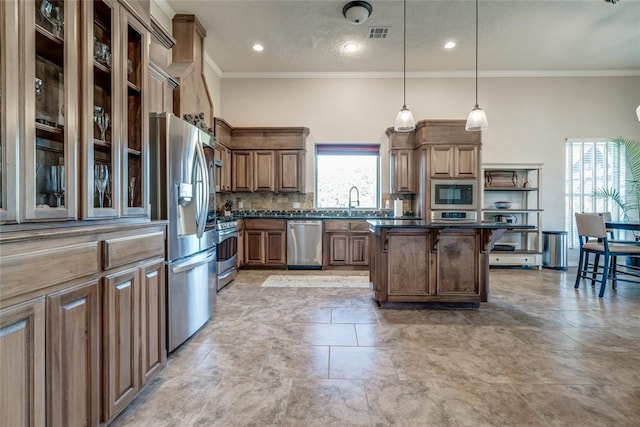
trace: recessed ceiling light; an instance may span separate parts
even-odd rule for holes
[[[344,50],[347,52],[354,52],[358,50],[359,48],[358,44],[353,42],[349,42],[344,45]]]
[[[263,51],[264,49],[263,45],[257,43],[252,46],[252,47],[254,51],[259,52]]]
[[[457,44],[453,41],[448,41],[450,42],[445,43],[444,48],[447,49],[451,49],[455,47],[456,45]]]

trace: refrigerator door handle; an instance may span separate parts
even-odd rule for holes
[[[207,217],[207,212],[209,201],[209,190],[208,185],[209,183],[206,162],[203,149],[199,140],[196,146],[196,150],[198,161],[198,167],[200,168],[201,180],[202,180],[200,184],[196,184],[198,188],[197,189],[200,193],[200,197],[198,199],[201,205],[196,207],[196,220],[197,228],[196,233],[198,238],[202,238],[205,229]]]
[[[176,265],[171,267],[173,273],[179,273],[187,271],[199,266],[210,262],[216,258],[216,251],[211,251],[201,255],[194,256],[187,260]]]

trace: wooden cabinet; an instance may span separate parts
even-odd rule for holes
[[[150,34],[146,27],[129,13],[127,8],[112,0],[100,0],[83,3],[83,40],[89,41],[83,45],[82,73],[83,77],[82,103],[84,114],[82,118],[85,166],[84,201],[83,216],[88,218],[130,216],[148,216],[148,106],[149,52]]]
[[[238,192],[271,192],[275,191],[275,151],[234,151],[232,153],[232,169],[233,173],[232,190]]]
[[[286,151],[277,151],[278,161],[277,192],[292,192],[305,193],[305,150],[288,150]]]
[[[388,301],[403,302],[479,303],[487,301],[488,267],[487,247],[491,237],[492,229],[462,229],[403,227],[376,227],[371,236],[372,241],[370,275],[374,288],[374,297],[380,304]]]
[[[140,386],[143,386],[164,367],[166,360],[166,347],[165,340],[166,336],[165,289],[165,276],[164,261],[160,259],[154,262],[147,263],[140,268],[140,276],[141,280],[140,289],[141,293],[140,298]]]
[[[45,315],[45,298],[38,298],[21,304],[0,310],[0,376],[2,383],[0,390],[0,412],[2,416],[2,424],[9,426],[42,426],[46,424],[45,417]]]
[[[244,219],[245,232],[244,251],[244,266],[265,267],[282,267],[286,265],[286,221],[282,220],[268,219]]]
[[[238,228],[237,249],[237,258],[236,267],[239,268],[245,265],[245,240],[244,221],[239,219],[238,224]]]
[[[431,147],[431,178],[459,178],[463,179],[470,178],[476,178],[478,175],[478,148],[474,145],[435,145]]]
[[[100,421],[100,378],[99,374],[100,346],[100,297],[98,280],[92,280],[85,284],[51,294],[47,298],[47,414],[47,425],[55,426],[98,425]]]
[[[491,221],[533,225],[534,229],[524,230],[507,230],[496,243],[489,256],[490,264],[496,266],[533,267],[542,268],[542,214],[540,194],[542,164],[535,163],[529,164],[483,164],[484,184],[482,211],[482,220]],[[510,208],[499,209],[493,204],[498,201],[511,201]]]
[[[399,150],[390,150],[390,193],[395,194],[405,193],[406,194],[411,194],[415,193],[414,153],[413,149],[401,149]]]
[[[0,387],[0,407],[5,421],[12,425],[98,425],[112,419],[133,397],[150,378],[161,370],[166,361],[165,338],[165,278],[164,273],[165,223],[105,224],[0,233],[0,269],[2,276],[0,283],[0,376],[12,387]]]
[[[104,284],[103,333],[102,345],[104,350],[103,365],[103,391],[104,421],[109,420],[123,409],[135,396],[140,386],[138,373],[139,317],[140,282],[138,269],[133,268],[125,271],[106,276]]]
[[[221,144],[215,144],[215,156],[216,192],[228,192],[232,190],[231,181],[231,171],[232,169],[231,152],[228,148]]]
[[[323,267],[327,268],[354,267],[365,267],[369,265],[369,237],[368,224],[362,220],[325,220],[323,225],[324,229],[323,238]]]

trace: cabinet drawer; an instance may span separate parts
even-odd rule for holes
[[[0,270],[2,274],[2,280],[0,286],[1,299],[6,299],[74,279],[93,274],[98,272],[98,247],[97,242],[88,242],[72,244],[63,241],[45,249],[5,256],[0,259]]]
[[[285,220],[275,219],[245,219],[244,224],[245,230],[267,230],[286,231],[286,224]]]
[[[146,234],[128,237],[108,239],[103,242],[104,256],[104,261],[103,266],[105,270],[158,256],[164,258],[165,238],[164,232],[155,232]]]
[[[351,226],[350,231],[355,232],[369,232],[369,224],[364,220],[359,220],[357,221],[351,221],[350,228]]]
[[[350,231],[350,227],[351,221],[345,220],[325,220],[323,225],[325,232],[334,231]]]
[[[491,253],[489,256],[489,261],[491,265],[541,265],[541,255],[535,254],[499,254]]]

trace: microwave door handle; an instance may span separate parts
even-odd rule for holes
[[[196,233],[198,238],[202,238],[205,230],[207,215],[207,209],[209,200],[208,177],[206,163],[202,147],[199,140],[196,145],[196,150],[198,162],[198,166],[200,169],[200,181],[199,186],[196,182],[197,187],[197,191],[199,191],[201,197],[198,197],[200,206],[196,206],[196,213],[197,217],[196,221],[197,227]]]

